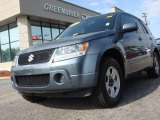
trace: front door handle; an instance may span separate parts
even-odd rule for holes
[[[139,40],[142,41],[142,39],[143,38],[139,37]]]
[[[152,40],[151,36],[150,39],[151,40]]]

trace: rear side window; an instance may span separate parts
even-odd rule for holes
[[[138,19],[135,18],[131,16],[124,14],[122,14],[121,17],[121,26],[123,26],[125,24],[136,22],[138,26],[138,28],[137,32],[140,33],[144,33],[144,31],[138,20]]]
[[[121,17],[121,27],[125,24],[127,24],[135,21],[132,21],[128,15],[126,15],[122,14]]]
[[[155,41],[157,42],[155,43],[160,44],[160,38]]]
[[[138,32],[141,33],[145,33],[144,30],[141,25],[138,19],[137,19],[133,17],[131,18],[137,23],[138,27]]]
[[[142,21],[140,19],[140,21],[142,25],[145,30],[145,31],[147,34],[151,34],[152,35],[151,31],[149,29],[146,24]]]

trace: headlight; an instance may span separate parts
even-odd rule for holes
[[[18,59],[18,56],[15,56],[14,61],[13,59],[12,67],[15,67]]]
[[[63,60],[72,58],[81,56],[85,55],[86,52],[88,48],[88,44],[86,41],[85,43],[72,45],[70,46],[61,47],[57,49],[56,49],[54,58],[54,62]]]

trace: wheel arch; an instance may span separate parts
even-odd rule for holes
[[[125,67],[126,69],[125,64],[125,60],[123,54],[116,48],[112,48],[107,50],[102,54],[100,62],[100,66],[101,66],[102,61],[103,63],[104,58],[109,57],[111,57],[115,59],[119,64],[122,70],[123,77],[125,78],[126,76],[126,72]],[[100,67],[98,68],[101,69]]]
[[[153,52],[157,53],[157,54],[160,60],[160,54],[158,48],[155,48]]]

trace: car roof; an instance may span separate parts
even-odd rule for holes
[[[131,14],[124,12],[118,11],[120,12],[112,12],[104,14],[102,14],[91,17],[92,18],[100,16],[108,15],[109,14],[113,14],[118,15],[125,14],[133,17],[140,20],[139,18]],[[91,18],[86,18],[89,19]]]

